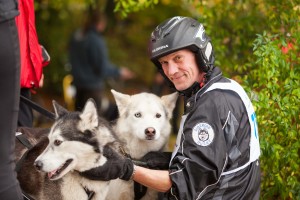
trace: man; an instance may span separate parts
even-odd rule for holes
[[[259,199],[260,191],[260,172],[259,159],[260,151],[255,114],[251,103],[247,95],[240,85],[234,81],[223,77],[220,69],[214,66],[214,54],[210,38],[206,36],[203,25],[191,18],[185,17],[172,17],[156,27],[151,36],[149,51],[151,60],[169,83],[171,87],[175,87],[178,92],[184,96],[184,113],[174,149],[169,163],[168,170],[155,170],[133,165],[129,159],[120,160],[116,162],[106,162],[96,173],[86,172],[85,175],[95,179],[108,180],[117,177],[126,180],[131,178],[138,183],[165,193],[165,198],[170,199],[252,199]],[[151,156],[144,160],[151,162],[162,159],[162,155],[158,153]],[[118,173],[112,169],[118,165]],[[104,174],[99,172],[103,170]]]

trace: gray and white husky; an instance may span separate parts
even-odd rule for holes
[[[94,101],[90,99],[87,102],[82,112],[69,112],[58,104],[53,102],[55,113],[57,119],[51,128],[47,138],[40,142],[28,151],[27,157],[21,167],[18,177],[21,185],[26,186],[28,190],[21,188],[36,200],[85,200],[89,199],[98,200],[106,199],[109,187],[109,182],[105,181],[93,181],[80,176],[79,172],[85,171],[97,167],[101,166],[108,160],[103,153],[106,148],[119,153],[120,143],[108,123],[103,119],[98,116]],[[87,192],[92,190],[94,193],[92,198],[87,197],[92,193]],[[32,166],[33,162],[38,171]]]
[[[113,128],[119,139],[125,143],[127,153],[130,154],[131,158],[135,160],[139,160],[146,154],[151,151],[163,151],[167,150],[171,129],[170,120],[172,117],[173,110],[175,106],[178,94],[174,93],[160,97],[154,94],[145,92],[132,95],[123,94],[114,90],[111,90],[115,99],[119,112],[119,116]],[[134,181],[125,181],[118,179],[116,180],[111,180],[107,199],[112,200],[134,200]],[[146,194],[141,198],[144,200],[148,199],[151,200],[157,199],[158,193],[153,190],[148,189]]]

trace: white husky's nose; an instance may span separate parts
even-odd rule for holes
[[[146,139],[151,140],[155,138],[156,131],[155,128],[151,127],[149,127],[145,129],[145,131]]]

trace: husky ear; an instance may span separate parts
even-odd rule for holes
[[[52,102],[54,109],[56,117],[56,119],[68,113],[68,110],[67,110],[63,107],[58,104],[54,99]]]
[[[98,126],[98,115],[95,101],[94,100],[90,98],[91,99],[88,99],[81,114],[80,113],[80,117],[82,120],[84,125],[89,126],[85,129],[93,128]]]
[[[166,108],[168,117],[171,118],[172,118],[173,111],[175,107],[178,96],[178,94],[179,93],[175,92],[174,93],[167,95],[162,96],[161,99]]]
[[[111,91],[113,95],[117,105],[119,112],[120,115],[123,115],[126,110],[126,107],[129,105],[131,97],[129,96],[131,95],[123,94],[112,89]]]

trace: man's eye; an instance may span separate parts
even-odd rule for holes
[[[176,56],[175,59],[177,61],[179,61],[183,58],[180,56]]]
[[[160,61],[160,64],[163,65],[167,64],[167,62],[165,61]]]

